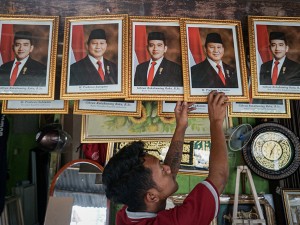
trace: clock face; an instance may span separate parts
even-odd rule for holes
[[[292,155],[292,147],[290,143],[288,138],[284,135],[278,132],[269,131],[264,133],[259,134],[253,141],[252,147],[252,151],[253,157],[257,162],[259,164],[267,169],[277,171],[287,166],[291,159]]]
[[[243,149],[243,156],[247,165],[248,165],[251,170],[262,177],[269,179],[282,179],[290,175],[295,172],[298,168],[300,164],[300,156],[299,152],[300,146],[299,140],[295,134],[284,126],[274,123],[265,123],[257,126],[253,128],[253,133],[247,145]]]

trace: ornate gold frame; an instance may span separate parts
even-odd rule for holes
[[[178,87],[156,86],[157,87],[138,86],[134,87],[133,80],[135,68],[138,64],[134,59],[134,41],[135,27],[139,25],[143,25],[151,30],[156,31],[164,31],[168,30],[170,32],[171,29],[176,30],[178,26],[178,37],[179,41],[178,46],[180,52],[180,30],[179,19],[174,17],[151,17],[133,16],[129,16],[129,60],[128,65],[129,65],[127,81],[128,79],[128,95],[127,99],[134,100],[151,100],[149,101],[158,100],[164,100],[167,98],[170,100],[183,100],[183,87]],[[169,58],[177,55],[173,53],[169,54],[167,50],[166,56]],[[180,54],[178,57],[182,56]],[[164,34],[167,35],[167,33]]]
[[[196,110],[189,113],[189,118],[204,118],[208,117],[207,104],[201,103],[197,104],[196,102],[194,105],[195,108],[196,106]],[[164,109],[164,104],[166,104],[165,101],[159,101],[158,104],[158,114],[159,116],[168,117],[175,117],[174,110],[176,103],[175,101],[173,108],[172,106],[172,110],[173,111]],[[197,110],[206,111],[205,113],[203,112],[197,112]],[[201,108],[201,104],[205,109],[206,107],[206,110]]]
[[[208,161],[206,161],[207,167],[205,168],[197,168],[195,162],[195,157],[193,153],[194,151],[194,142],[185,142],[183,148],[183,154],[181,163],[179,171],[179,174],[189,175],[200,176],[205,176],[205,178],[208,174]],[[149,154],[153,155],[160,159],[162,161],[164,160],[163,155],[170,145],[170,142],[166,141],[153,141],[149,142],[145,142],[145,148]],[[114,143],[109,143],[108,150],[109,154],[106,156],[110,156],[106,159],[108,160],[117,152],[129,142],[118,142]],[[211,142],[206,140],[207,141],[197,141],[198,143],[201,142]]]
[[[21,26],[28,25],[31,32],[38,28],[32,26],[39,26],[46,33],[40,33],[43,35],[41,40],[48,40],[48,43],[44,43],[45,46],[48,45],[47,49],[49,50],[45,56],[43,56],[47,58],[47,72],[46,85],[45,87],[39,86],[0,86],[0,93],[1,91],[0,98],[3,100],[54,100],[54,91],[56,71],[57,44],[58,42],[58,34],[59,16],[42,16],[20,15],[0,15],[0,19],[1,23],[11,24],[15,26]],[[39,53],[36,55],[41,55],[40,51]],[[25,70],[22,71],[25,73]],[[46,27],[49,26],[49,28]]]
[[[244,53],[244,48],[242,34],[241,22],[233,20],[219,20],[183,18],[180,19],[181,31],[181,37],[183,65],[184,83],[184,97],[185,101],[192,102],[207,102],[207,95],[211,90],[216,90],[224,92],[229,97],[229,101],[237,101],[235,102],[249,101],[248,84],[247,78],[246,65]],[[232,30],[233,47],[237,70],[237,74],[240,81],[239,86],[236,91],[235,88],[192,88],[190,84],[191,84],[190,72],[190,64],[189,47],[188,34],[187,29],[190,27],[196,27],[204,29],[209,29],[212,31],[217,32],[214,30],[225,32]]]
[[[271,205],[266,198],[262,197],[259,197],[259,201],[264,210],[266,223],[268,225],[275,225],[276,223],[275,212]],[[256,209],[254,200],[252,196],[250,195],[240,195],[239,197],[238,204],[241,205],[253,205]],[[221,206],[224,205],[233,205],[234,203],[234,195],[221,195],[220,198],[220,202]],[[181,205],[186,197],[188,195],[186,194],[181,194],[179,195],[174,195],[170,197],[174,204],[177,205]],[[218,223],[218,219],[221,215],[220,216],[220,211],[221,207],[220,207],[218,216],[209,224],[212,225],[219,225]],[[243,212],[241,209],[240,213],[238,210],[238,215],[244,216],[248,215],[247,212]],[[231,213],[227,219],[230,220],[232,219],[232,211]],[[252,212],[253,215],[248,214],[250,215],[248,216],[255,216],[254,213],[256,212]],[[250,218],[246,218],[244,219],[248,219]]]
[[[264,118],[290,118],[291,116],[290,105],[290,101],[288,100],[283,100],[284,102],[285,112],[280,113],[274,112],[263,112],[259,106],[257,107],[256,108],[254,104],[246,103],[242,103],[245,104],[245,107],[248,107],[248,111],[236,112],[234,112],[234,103],[231,103],[229,106],[228,112],[229,112],[228,116],[231,117],[245,117]],[[277,104],[261,104],[261,106],[268,107],[268,111],[272,106],[272,110],[275,111],[276,111]]]
[[[290,189],[286,188],[281,190],[282,195],[282,199],[284,208],[287,225],[290,225],[297,224],[293,222],[293,213],[295,214],[294,216],[298,219],[297,223],[299,223],[300,220],[299,213],[298,216],[292,210],[293,206],[297,206],[299,207],[300,189]],[[296,200],[297,197],[298,204],[292,204],[291,200]],[[293,199],[293,195],[295,196]]]
[[[279,17],[257,16],[249,16],[248,19],[249,40],[250,46],[251,74],[252,84],[252,89],[253,97],[275,99],[300,99],[300,86],[279,85],[260,85],[258,77],[259,76],[258,71],[260,71],[260,64],[261,58],[258,54],[259,50],[257,45],[257,41],[258,35],[257,26],[260,25],[266,26],[266,32],[273,31],[281,31],[287,34],[295,34],[287,40],[288,42],[292,42],[295,38],[293,37],[298,36],[294,32],[300,33],[300,17]],[[287,53],[289,57],[294,55],[294,58],[299,58],[299,41],[295,40],[294,45],[296,49],[293,54]],[[288,49],[294,49],[290,44]],[[297,53],[295,56],[295,52]],[[265,37],[265,35],[262,36]]]
[[[87,104],[91,106],[89,107],[80,107],[80,103],[81,103],[86,100],[78,100],[74,101],[74,108],[73,113],[76,114],[80,114],[84,115],[84,114],[105,115],[112,115],[129,116],[133,116],[140,117],[141,115],[141,109],[142,105],[141,101],[135,101],[132,103],[127,103],[123,101],[118,101],[117,99],[113,101],[100,100],[102,101],[92,100],[87,100],[91,104]],[[109,109],[104,107],[100,105],[97,106],[97,103],[101,103],[104,102],[109,104],[113,104],[109,106]],[[129,111],[130,107],[134,107],[135,105],[135,110],[130,110]],[[120,105],[118,109],[117,106]],[[125,105],[128,104],[128,106]]]
[[[80,17],[66,17],[65,21],[64,40],[64,44],[62,64],[61,83],[60,98],[67,100],[94,99],[125,98],[127,91],[127,83],[126,76],[128,68],[127,58],[128,58],[127,48],[128,38],[128,15],[121,14],[119,15],[88,16]],[[68,80],[70,67],[70,58],[69,60],[70,45],[72,37],[71,33],[73,25],[86,25],[93,29],[102,28],[109,28],[109,25],[116,25],[117,28],[112,33],[117,33],[115,38],[118,42],[117,48],[113,49],[107,49],[106,52],[113,51],[113,53],[117,55],[118,61],[118,84],[102,85],[78,85],[72,86],[68,84]],[[109,46],[114,47],[111,43]]]
[[[50,113],[57,114],[68,114],[69,110],[69,101],[59,100],[10,100],[4,100],[2,106],[2,113],[5,114],[52,114]],[[10,107],[9,105],[10,103],[20,105],[17,107]],[[61,106],[62,103],[62,108]]]
[[[141,117],[123,116],[90,115],[82,115],[81,143],[87,143],[118,142],[138,140],[142,139],[144,141],[163,141],[170,140],[173,134],[176,125],[174,117],[159,117],[157,114],[157,103],[155,102],[145,101],[142,106],[142,112]],[[189,141],[206,140],[210,139],[209,118],[189,118],[189,125],[186,131],[185,141]],[[232,120],[227,116],[223,123],[224,133],[232,124]]]

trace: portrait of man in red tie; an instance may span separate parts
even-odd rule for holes
[[[220,34],[215,32],[207,34],[205,41],[204,48],[206,54],[206,58],[202,61],[195,65],[191,66],[191,84],[192,88],[238,88],[238,81],[237,76],[236,69],[231,66],[227,64],[223,61],[223,57],[225,52],[225,47]]]
[[[168,49],[166,38],[164,32],[149,32],[147,40],[147,50],[150,56],[150,60],[140,63],[136,68],[134,78],[134,86],[176,86],[183,87],[183,80],[182,69],[180,65],[166,58],[165,55]]]
[[[300,64],[288,58],[286,54],[287,54],[289,50],[289,46],[284,32],[280,32],[274,31],[275,32],[270,32],[269,37],[269,47],[271,51],[273,59],[266,62],[261,65],[260,69],[260,73],[259,77],[260,85],[283,85],[300,86]]]
[[[14,53],[15,59],[11,61],[5,63],[1,65],[0,70],[0,86],[46,86],[47,69],[45,65],[33,59],[30,55],[34,51],[33,37],[32,33],[28,31],[17,31],[14,35],[13,44],[12,48]]]
[[[90,32],[86,45],[87,55],[82,59],[74,63],[70,67],[70,79],[69,84],[70,86],[81,85],[105,85],[118,84],[118,72],[117,65],[113,62],[103,57],[106,51],[108,46],[107,40],[106,33],[104,29],[95,29]]]

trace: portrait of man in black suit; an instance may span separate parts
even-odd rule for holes
[[[289,47],[285,35],[285,33],[281,32],[270,32],[269,37],[269,42],[270,46],[269,46],[273,56],[273,60],[268,61],[262,64],[260,69],[260,73],[259,77],[260,85],[283,85],[300,86],[300,64],[290,59],[285,55],[289,52]]]
[[[71,65],[70,70],[70,80],[69,85],[73,86],[78,85],[109,85],[118,84],[118,72],[117,65],[104,57],[107,47],[106,32],[102,29],[96,29],[92,30],[87,41],[86,46],[88,53],[86,57]]]
[[[166,59],[165,54],[168,49],[165,36],[163,32],[150,32],[148,35],[147,46],[147,50],[151,58],[147,61],[140,64],[136,67],[134,78],[134,86],[183,86],[183,82],[182,69],[180,65],[170,60]]]
[[[46,86],[47,69],[45,65],[37,61],[30,57],[30,53],[34,50],[33,37],[31,32],[27,31],[17,31],[14,36],[14,42],[12,48],[15,56],[14,60],[3,64],[0,68],[0,86]]]
[[[238,83],[236,69],[223,62],[222,60],[225,50],[221,36],[219,33],[208,33],[206,37],[205,43],[205,47],[206,59],[203,61],[191,67],[191,82],[192,88],[238,88]]]

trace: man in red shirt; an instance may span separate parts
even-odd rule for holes
[[[227,102],[228,99],[225,94],[214,91],[208,95],[208,107],[210,123],[211,139],[211,147],[209,163],[209,174],[206,180],[196,185],[196,186],[185,199],[182,205],[168,210],[165,209],[167,198],[176,192],[178,188],[176,177],[182,157],[182,152],[185,132],[188,125],[188,113],[194,109],[191,103],[181,102],[177,102],[175,109],[176,123],[176,128],[166,157],[163,163],[160,163],[159,159],[146,153],[144,147],[143,142],[134,142],[126,146],[110,159],[103,172],[103,182],[106,188],[106,194],[109,199],[116,203],[121,203],[125,206],[117,213],[116,220],[116,225],[129,225],[133,224],[138,225],[186,225],[190,224],[195,225],[207,225],[217,216],[219,205],[219,196],[223,191],[228,179],[228,169],[227,148],[225,138],[223,131],[223,122],[226,114]]]

